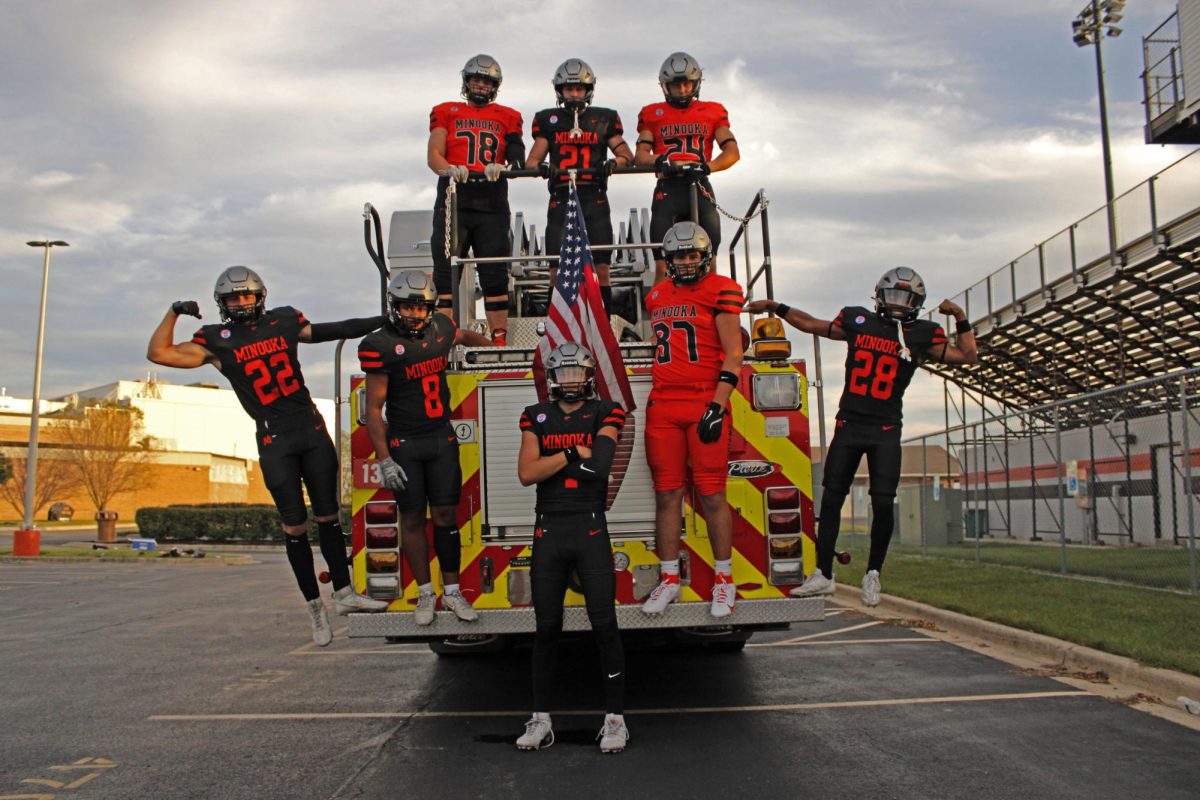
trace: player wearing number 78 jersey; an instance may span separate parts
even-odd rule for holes
[[[307,513],[301,483],[307,486],[318,530],[320,547],[330,575],[336,612],[384,610],[387,604],[355,594],[350,583],[344,536],[339,522],[338,457],[323,420],[314,405],[300,369],[298,343],[321,342],[364,336],[383,321],[380,317],[311,324],[300,311],[289,306],[265,309],[266,286],[255,270],[235,265],[220,274],[213,293],[223,322],[200,327],[190,341],[171,344],[175,323],[180,315],[202,316],[196,301],[176,301],[168,311],[150,338],[147,356],[153,363],[176,368],[197,368],[211,363],[227,378],[247,414],[255,420],[257,442],[263,479],[275,502],[284,532],[287,556],[310,614],[314,643],[328,646],[332,634],[326,609],[320,597],[308,536]]]
[[[858,306],[844,307],[833,321],[822,320],[770,299],[751,302],[746,309],[754,313],[771,311],[803,332],[847,342],[846,381],[839,407],[835,432],[826,454],[817,542],[817,569],[792,594],[799,597],[834,593],[832,567],[842,508],[863,454],[867,456],[872,510],[871,545],[862,594],[864,605],[875,606],[879,601],[881,571],[894,526],[893,502],[900,477],[902,396],[921,362],[929,359],[950,364],[974,364],[977,360],[975,339],[961,307],[946,299],[939,306],[939,312],[956,317],[957,346],[950,343],[941,325],[917,318],[926,296],[925,283],[913,269],[898,266],[885,273],[876,286],[874,311]]]

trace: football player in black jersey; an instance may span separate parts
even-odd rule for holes
[[[926,296],[925,283],[913,269],[898,266],[885,273],[875,287],[875,311],[856,306],[844,307],[833,321],[819,320],[804,312],[770,300],[756,300],[746,307],[753,313],[771,311],[803,332],[847,342],[846,378],[833,437],[826,454],[817,542],[817,568],[802,585],[791,591],[792,596],[830,595],[835,589],[832,568],[842,508],[863,454],[867,456],[873,516],[870,553],[862,587],[863,604],[874,607],[880,601],[880,575],[894,526],[893,502],[900,477],[901,453],[902,396],[921,362],[930,360],[956,365],[977,363],[976,341],[962,308],[944,299],[937,310],[956,319],[956,345],[950,344],[942,327],[933,321],[917,319]]]
[[[449,316],[435,312],[437,296],[430,277],[418,269],[395,273],[387,285],[388,318],[385,325],[362,340],[358,352],[361,367],[366,374],[366,427],[377,458],[382,486],[392,491],[400,516],[402,547],[419,590],[414,620],[421,627],[434,622],[436,598],[430,575],[425,509],[428,503],[434,527],[434,545],[442,573],[443,607],[465,622],[477,620],[479,615],[459,590],[459,570],[461,553],[457,509],[462,484],[457,439],[451,425],[450,391],[444,374],[454,345],[490,346],[493,342],[480,334],[459,329]]]
[[[572,569],[577,573],[600,655],[607,714],[599,736],[601,752],[621,752],[630,736],[623,720],[624,655],[614,610],[615,582],[611,549],[605,516],[609,472],[626,414],[620,404],[594,398],[595,361],[589,351],[576,343],[566,343],[553,350],[546,361],[547,383],[551,401],[526,407],[520,418],[521,442],[518,459],[518,477],[523,486],[536,484],[536,524],[530,568],[536,629],[533,657],[533,716],[516,744],[523,751],[549,747],[554,740],[549,713],[557,644],[563,627],[564,599]]]
[[[607,177],[614,168],[632,165],[634,158],[632,150],[624,140],[622,123],[616,110],[591,106],[597,78],[589,65],[580,59],[573,58],[561,63],[552,79],[559,106],[539,111],[535,116],[532,129],[534,142],[525,165],[527,169],[538,169],[547,180],[550,193],[545,240],[547,254],[557,255],[561,245],[571,170],[577,170],[576,182],[589,240],[592,245],[612,245],[613,231],[607,194]],[[593,252],[596,271],[606,312],[611,313],[612,293],[610,274],[612,251],[602,250]],[[556,270],[551,267],[549,285],[553,288]],[[615,158],[605,159],[610,149]],[[550,162],[542,163],[548,153]]]
[[[308,537],[307,515],[301,483],[307,488],[319,534],[319,544],[331,578],[336,612],[386,610],[387,604],[355,594],[350,579],[344,538],[339,519],[338,457],[323,420],[314,405],[300,369],[297,343],[331,341],[363,336],[382,323],[380,317],[311,324],[300,311],[289,306],[265,309],[267,290],[259,275],[245,266],[227,268],[217,279],[214,295],[223,323],[202,326],[189,341],[172,344],[174,327],[179,315],[202,316],[196,301],[176,301],[149,339],[147,358],[154,363],[175,368],[195,368],[211,363],[228,379],[246,413],[255,420],[261,471],[281,517],[287,556],[310,613],[315,644],[327,646],[332,636],[327,610],[320,596]]]

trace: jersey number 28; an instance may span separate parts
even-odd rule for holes
[[[875,399],[886,400],[891,398],[900,363],[894,356],[883,354],[876,355],[870,350],[857,350],[854,355],[855,365],[849,374],[848,387],[852,393],[862,396],[869,395]]]

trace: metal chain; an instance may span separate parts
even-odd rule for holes
[[[444,252],[447,260],[451,259],[452,229],[452,204],[456,190],[456,183],[454,178],[450,176],[447,186],[445,196],[445,233]]]
[[[718,212],[733,221],[746,225],[763,213],[769,204],[769,200],[764,198],[758,209],[751,215],[744,217],[736,215],[728,211],[718,204],[714,197],[703,185],[697,184],[698,191],[711,202]]]

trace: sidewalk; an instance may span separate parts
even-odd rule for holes
[[[1200,702],[1200,676],[1143,665],[1135,660],[1036,633],[1007,626],[886,594],[882,594],[880,605],[874,608],[863,607],[859,587],[838,585],[834,599],[840,605],[879,619],[918,622],[916,626],[940,639],[1067,682],[1119,702],[1131,705],[1196,730],[1200,730],[1200,716],[1188,713],[1177,698],[1186,697]]]

